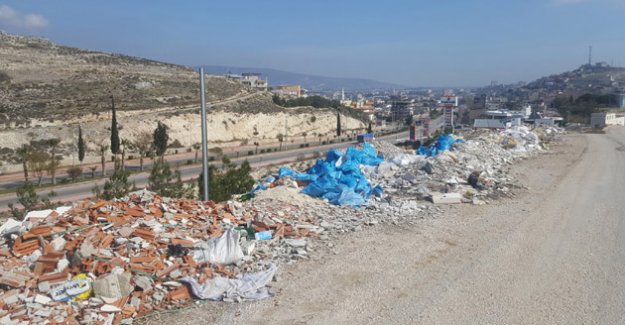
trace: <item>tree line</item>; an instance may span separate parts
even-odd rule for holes
[[[555,98],[552,102],[552,107],[556,109],[562,116],[567,118],[567,120],[578,120],[587,121],[590,117],[592,113],[598,112],[598,108],[614,107],[617,102],[617,96],[613,94],[591,94],[587,93],[576,98],[572,96],[560,96]]]
[[[272,97],[273,102],[278,105],[284,107],[290,107],[311,106],[317,108],[332,108],[337,109],[342,107],[340,101],[336,100],[332,100],[325,98],[321,96],[313,96],[285,99],[276,94],[275,93]]]

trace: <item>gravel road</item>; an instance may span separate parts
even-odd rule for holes
[[[232,304],[210,303],[192,310],[147,321],[153,323],[204,324],[208,323],[229,324],[623,324],[625,320],[625,229],[623,200],[625,191],[625,128],[612,128],[605,134],[567,135],[556,148],[539,158],[522,161],[513,171],[526,188],[516,190],[517,196],[485,206],[460,205],[448,206],[444,217],[424,220],[419,226],[381,226],[345,236],[334,248],[334,254],[320,255],[312,260],[282,267],[279,281],[274,284],[275,298],[253,303]]]

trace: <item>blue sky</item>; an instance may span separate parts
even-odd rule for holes
[[[595,60],[625,66],[625,0],[440,0],[418,1],[318,0],[314,1],[282,0],[166,1],[78,1],[0,0],[0,29],[13,33],[43,36],[63,45],[120,53],[194,66],[203,64],[272,68],[295,72],[342,77],[361,77],[414,86],[477,86],[489,84],[492,79],[502,82],[530,81],[541,76],[574,69],[587,60],[588,45],[592,45]]]

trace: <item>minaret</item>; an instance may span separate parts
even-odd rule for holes
[[[342,88],[341,97],[341,101],[344,101],[345,99],[345,95],[344,88]]]

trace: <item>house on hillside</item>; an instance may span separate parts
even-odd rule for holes
[[[265,91],[269,90],[268,89],[268,78],[264,79],[261,79],[261,74],[259,73],[245,73],[241,74],[241,83],[250,87]]]
[[[281,96],[294,97],[296,98],[305,97],[305,90],[300,86],[302,85],[281,85],[276,87],[272,91],[273,93]]]

